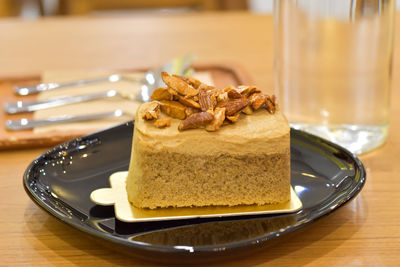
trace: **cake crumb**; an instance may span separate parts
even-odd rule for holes
[[[160,113],[160,104],[157,102],[150,102],[146,107],[142,114],[142,119],[149,120],[157,119]]]
[[[157,128],[161,128],[168,127],[171,125],[171,118],[160,118],[162,119],[157,119],[154,123],[154,124]]]

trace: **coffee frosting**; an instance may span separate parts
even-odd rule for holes
[[[178,126],[181,120],[176,119],[172,119],[170,127],[159,129],[153,125],[154,121],[146,121],[139,116],[146,103],[139,107],[136,117],[134,136],[136,147],[139,150],[146,149],[154,151],[166,152],[170,151],[176,153],[187,153],[195,155],[235,154],[253,154],[259,152],[265,154],[281,153],[288,150],[289,144],[290,127],[284,115],[279,110],[274,114],[270,114],[267,110],[263,109],[257,110],[251,115],[241,114],[239,120],[235,123],[221,127],[217,132],[208,132],[203,129],[195,129],[183,131],[178,131]]]

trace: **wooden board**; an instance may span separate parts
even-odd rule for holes
[[[13,131],[8,131],[4,126],[6,121],[10,119],[32,118],[33,114],[29,113],[10,115],[0,112],[0,150],[14,149],[19,148],[48,147],[62,142],[89,133],[84,131],[46,133],[34,134],[33,130]],[[194,67],[196,71],[205,71],[210,72],[214,83],[217,87],[224,87],[228,85],[236,85],[245,84],[250,85],[253,83],[251,79],[244,69],[239,66],[229,65],[229,66],[213,64],[209,64],[205,65],[195,65]],[[5,102],[14,102],[20,100],[28,101],[31,100],[35,100],[36,96],[18,96],[13,93],[14,86],[19,85],[32,85],[40,83],[40,76],[34,76],[30,77],[21,77],[5,79],[0,80],[0,100],[2,107]],[[118,71],[121,72],[144,71],[135,69],[137,70],[130,70]]]

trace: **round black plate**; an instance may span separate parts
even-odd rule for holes
[[[303,208],[296,213],[281,215],[262,215],[235,217],[192,219],[161,222],[125,223],[115,220],[113,207],[96,206],[89,198],[91,192],[98,188],[109,187],[109,176],[116,171],[127,170],[130,159],[131,143],[134,124],[130,122],[76,139],[55,147],[41,155],[29,165],[24,176],[24,186],[29,196],[41,207],[57,218],[74,227],[93,236],[109,241],[112,246],[116,245],[134,255],[153,259],[171,257],[185,259],[201,258],[208,259],[212,256],[231,255],[247,249],[251,250],[296,230],[332,212],[358,194],[365,183],[365,171],[362,164],[353,154],[342,148],[323,139],[295,130],[291,129],[291,183],[303,204]]]

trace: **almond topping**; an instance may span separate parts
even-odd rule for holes
[[[166,72],[162,72],[162,79],[168,87],[170,87],[175,90],[180,94],[188,97],[197,95],[199,92],[198,90],[194,88],[183,79],[181,77],[177,76],[170,75]]]
[[[171,118],[163,118],[161,119],[157,119],[154,123],[154,124],[157,128],[161,128],[168,127],[171,125]]]
[[[247,97],[252,94],[254,93],[258,93],[261,92],[257,87],[253,86],[240,86],[239,85],[238,90],[241,94],[242,95],[246,97]]]
[[[238,121],[240,116],[240,112],[237,113],[231,116],[227,116],[227,119],[234,123],[235,122],[237,122]]]
[[[216,89],[210,90],[210,92],[213,97],[215,97],[215,102],[216,100],[215,106],[217,102],[223,101],[223,100],[228,98],[227,93],[223,90],[225,89],[220,89],[214,88]]]
[[[200,109],[200,104],[193,100],[189,98],[186,98],[181,96],[177,96],[179,102],[189,107]]]
[[[243,108],[241,112],[245,113],[245,114],[249,115],[253,114],[253,110],[251,106],[250,105],[246,106],[244,109]]]
[[[213,108],[218,104],[216,96],[213,91],[209,91],[211,101]]]
[[[139,116],[145,120],[155,120],[154,126],[160,128],[171,126],[171,117],[182,120],[177,128],[181,131],[186,129],[203,128],[208,131],[216,131],[221,127],[225,125],[234,123],[238,121],[241,113],[250,115],[263,106],[269,113],[274,114],[278,108],[275,95],[269,96],[262,93],[256,86],[239,86],[236,89],[233,85],[223,88],[216,88],[203,83],[195,78],[186,76],[171,75],[163,71],[161,75],[167,87],[159,88],[153,92],[151,99],[156,101],[145,104]],[[160,111],[167,114],[169,118],[159,118]]]
[[[270,98],[269,96],[265,104],[266,108],[267,109],[269,113],[274,114],[276,112],[277,108],[276,98],[275,95],[272,95]]]
[[[178,102],[165,100],[161,100],[160,102],[161,106],[161,111],[172,117],[179,119],[184,119],[186,118],[186,114],[185,111],[186,107],[180,103]]]
[[[188,76],[178,76],[180,77],[186,82],[190,84],[193,87],[197,89],[202,83],[198,80],[192,77]]]
[[[214,106],[212,102],[211,95],[210,93],[204,90],[200,90],[198,97],[199,97],[199,103],[202,111],[204,112],[208,110],[213,110]]]
[[[275,107],[276,108],[278,108],[278,105],[276,100],[276,96],[274,95],[273,95],[269,98],[271,98],[271,101]]]
[[[188,106],[185,110],[186,116],[188,117],[195,113],[199,113],[200,111],[200,110],[195,108],[189,107]]]
[[[188,129],[192,129],[201,127],[201,126],[205,125],[213,120],[214,116],[212,113],[208,112],[199,112],[201,113],[197,113],[193,114],[181,122],[178,128],[181,131]]]
[[[178,94],[175,90],[169,87],[167,88],[169,89],[167,89],[169,93],[173,96],[177,96]]]
[[[229,100],[226,104],[226,112],[225,110],[226,116],[231,116],[237,113],[249,105],[250,101],[249,100],[245,98],[243,98],[239,99]]]
[[[146,120],[150,120],[157,119],[160,113],[160,104],[157,102],[151,102],[147,104],[141,115],[141,118]]]
[[[236,88],[231,85],[228,86],[223,89],[224,92],[228,92],[235,89]]]
[[[199,87],[198,86],[198,90],[203,90],[207,91],[210,90],[214,90],[215,88],[215,87],[207,85],[208,84],[201,83]]]
[[[169,92],[168,88],[159,88],[155,90],[151,96],[151,99],[154,100],[173,100],[173,95]]]
[[[250,100],[251,106],[254,110],[257,110],[265,104],[268,98],[268,96],[260,93],[253,93],[248,99]]]
[[[228,100],[223,100],[225,101],[218,102],[216,106],[217,107],[226,107],[226,106],[228,102]]]
[[[223,102],[228,100],[228,93],[226,92],[218,94],[217,95],[217,102]]]
[[[228,97],[232,99],[238,99],[242,97],[242,96],[237,90],[233,89],[229,91],[228,92]]]
[[[208,124],[206,125],[205,129],[208,131],[215,131],[219,129],[223,123],[225,119],[225,108],[216,108],[214,111],[214,117],[212,121]]]

